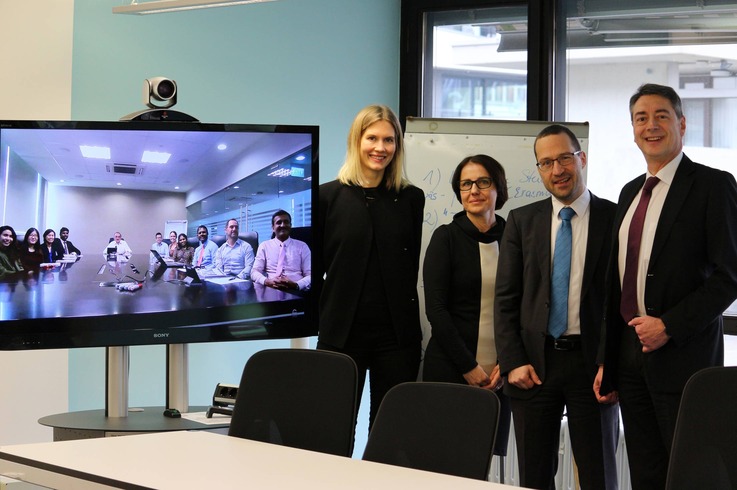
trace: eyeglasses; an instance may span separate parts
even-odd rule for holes
[[[493,183],[492,179],[488,177],[483,177],[476,180],[461,180],[459,183],[459,187],[461,191],[470,191],[475,183],[479,190],[486,189],[491,187]]]
[[[574,156],[580,155],[583,151],[579,150],[572,153],[568,152],[560,154],[557,158],[553,159],[545,159],[536,163],[536,166],[543,172],[547,172],[553,169],[554,162],[557,161],[560,166],[565,167],[571,164],[574,160]]]

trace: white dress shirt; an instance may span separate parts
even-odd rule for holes
[[[644,316],[646,312],[644,298],[645,283],[656,230],[658,223],[666,198],[683,155],[682,151],[676,158],[661,168],[655,176],[660,180],[653,188],[645,217],[638,259],[637,284],[637,298],[638,316]],[[636,208],[640,200],[642,189],[633,200],[623,220],[618,232],[619,247],[618,252],[618,262],[620,286],[623,280],[625,269],[629,228]],[[645,180],[653,175],[648,172]]]

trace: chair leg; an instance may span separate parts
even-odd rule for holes
[[[500,483],[503,484],[505,483],[505,457],[503,456],[498,456],[499,458],[499,462],[500,466],[499,473]]]

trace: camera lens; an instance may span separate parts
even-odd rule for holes
[[[175,93],[176,89],[174,82],[170,80],[161,80],[156,87],[156,91],[159,96],[163,99],[168,99],[172,97]]]

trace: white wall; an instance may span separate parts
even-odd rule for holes
[[[4,67],[0,81],[0,119],[69,119],[71,110],[72,37],[74,0],[39,0],[32,2],[3,0],[0,4],[0,16],[2,23],[0,30],[0,66]],[[0,352],[0,445],[45,441],[51,441],[52,430],[35,422],[42,416],[68,411],[68,352],[64,350],[44,351]]]
[[[47,194],[47,225],[57,231],[62,225],[70,228],[70,240],[85,254],[101,254],[115,232],[120,231],[123,237],[134,252],[134,259],[140,268],[148,261],[150,247],[155,240],[155,232],[169,233],[162,228],[167,219],[178,220],[186,219],[185,197],[184,193],[106,189],[50,185]]]

